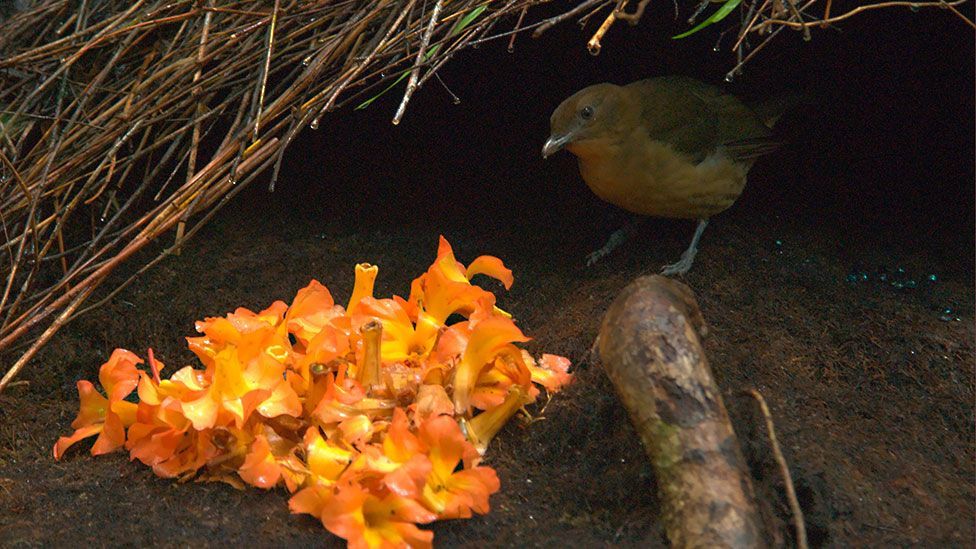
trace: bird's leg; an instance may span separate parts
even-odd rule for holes
[[[591,266],[595,264],[605,256],[610,253],[631,237],[640,224],[642,218],[634,218],[628,224],[612,233],[604,245],[599,249],[587,255],[586,260],[586,265]]]
[[[679,261],[673,264],[667,265],[662,269],[661,274],[667,276],[676,275],[683,275],[689,271],[694,261],[697,251],[697,246],[702,234],[708,223],[708,219],[701,219],[698,224],[691,243],[681,257]]]

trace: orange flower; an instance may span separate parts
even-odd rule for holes
[[[213,361],[216,354],[228,345],[241,345],[246,337],[252,341],[256,339],[254,332],[273,332],[282,322],[287,306],[284,302],[276,301],[269,307],[259,313],[255,313],[245,308],[239,308],[225,317],[208,318],[195,324],[197,331],[205,335],[201,337],[187,338],[190,350],[194,352],[209,371],[213,366]],[[281,354],[286,350],[279,348],[275,348],[274,353]],[[279,338],[287,342],[286,335],[282,331]]]
[[[282,475],[281,468],[271,450],[270,444],[265,436],[257,435],[253,441],[243,464],[237,472],[244,481],[256,487],[268,489],[277,485]]]
[[[418,436],[427,449],[427,453],[432,465],[432,470],[424,486],[421,500],[427,508],[436,513],[439,519],[460,518],[471,518],[472,511],[481,514],[489,512],[489,495],[499,491],[500,484],[495,471],[489,467],[471,466],[478,458],[477,450],[467,442],[455,420],[446,415],[427,420],[420,427]],[[461,461],[465,461],[465,469],[455,472]]]
[[[420,386],[415,400],[410,406],[410,410],[413,412],[416,423],[422,424],[430,418],[445,415],[453,417],[454,411],[454,405],[443,386],[430,384]]]
[[[491,256],[479,256],[467,268],[456,260],[452,248],[442,235],[439,242],[438,257],[427,272],[413,281],[409,301],[412,312],[422,310],[433,317],[436,323],[441,324],[452,314],[456,312],[468,317],[482,303],[502,316],[511,316],[494,306],[494,295],[470,283],[470,279],[477,274],[484,274],[495,278],[503,283],[506,289],[510,288],[514,280],[511,271],[505,267],[499,259]]]
[[[390,416],[395,405],[392,401],[368,397],[362,386],[353,379],[347,378],[344,367],[337,374],[325,373],[322,381],[316,383],[324,383],[326,388],[320,400],[310,414],[323,425],[336,424],[357,415],[364,414],[371,419]]]
[[[378,272],[378,267],[367,263],[360,263],[355,266],[355,279],[354,288],[347,306],[346,311],[352,312],[363,297],[372,297],[375,282]]]
[[[351,319],[346,316],[334,318],[315,335],[309,342],[302,353],[293,350],[290,357],[293,371],[288,373],[291,384],[301,396],[305,396],[315,382],[311,370],[314,364],[321,368],[333,361],[349,354],[350,348]]]
[[[512,273],[497,257],[489,256],[481,256],[475,259],[467,268],[455,259],[452,247],[444,237],[440,235],[438,251],[438,256],[430,270],[438,269],[457,282],[468,281],[477,274],[484,274],[501,281],[506,289],[510,288],[514,280]]]
[[[392,299],[376,299],[365,295],[357,305],[355,325],[363,326],[371,319],[379,320],[383,325],[383,336],[381,348],[381,359],[384,363],[402,361],[427,354],[435,342],[439,324],[430,320],[423,312],[416,326],[400,302]]]
[[[501,354],[495,358],[491,367],[483,369],[471,394],[471,403],[473,407],[486,410],[499,406],[505,399],[513,385],[521,386],[526,396],[526,402],[531,402],[535,400],[540,391],[531,382],[531,374],[524,361],[524,350],[520,356],[510,352]]]
[[[431,470],[431,464],[424,452],[424,448],[415,434],[410,431],[410,424],[406,414],[400,407],[394,411],[393,419],[381,444],[366,446],[353,468],[363,483],[366,479],[379,476],[384,486],[392,492],[401,496],[413,498],[418,497]]]
[[[483,455],[492,439],[518,410],[528,402],[531,402],[534,398],[523,385],[514,384],[510,386],[502,402],[467,421],[462,420],[468,439],[472,442],[479,453]]]
[[[543,354],[537,364],[527,352],[523,351],[522,355],[531,374],[532,381],[545,387],[548,392],[553,393],[559,392],[562,388],[572,380],[573,375],[567,372],[571,364],[567,358],[560,356],[548,354]]]
[[[332,497],[334,485],[347,469],[355,456],[354,452],[325,439],[317,426],[311,426],[305,433],[303,444],[309,474],[305,487],[297,492],[289,501],[289,507],[292,513],[306,513],[322,519],[322,511],[327,501]]]
[[[247,364],[242,363],[240,349],[231,345],[215,354],[212,382],[198,399],[183,402],[182,406],[187,418],[193,422],[193,427],[198,430],[216,426],[222,413],[228,413],[239,426],[243,425],[255,409],[265,417],[284,415],[297,416],[301,414],[301,402],[291,386],[284,378],[285,366],[266,353],[259,353]]]
[[[497,257],[480,256],[466,267],[457,261],[448,242],[441,237],[436,261],[411,286],[409,298],[375,299],[373,295],[377,266],[357,264],[355,286],[346,308],[336,304],[327,288],[314,280],[298,292],[290,306],[280,301],[257,313],[241,307],[226,316],[208,318],[195,324],[200,336],[186,339],[204,367],[185,366],[164,380],[159,374],[166,368],[149,349],[149,371],[137,370],[138,356],[118,349],[99,372],[105,397],[88,381],[79,382],[80,408],[72,436],[60,438],[54,448],[55,459],[80,438],[99,435],[91,453],[103,453],[122,446],[161,477],[227,482],[242,489],[245,483],[267,489],[283,484],[293,494],[288,503],[292,513],[309,513],[355,548],[430,547],[434,533],[416,527],[437,519],[464,518],[489,511],[489,496],[500,488],[495,470],[478,465],[489,441],[525,403],[534,400],[541,386],[554,393],[570,381],[569,360],[549,354],[536,361],[514,344],[528,340],[508,314],[496,307],[494,294],[470,283],[475,274],[486,274],[511,287],[512,274]],[[123,400],[137,387],[139,405]],[[453,314],[465,318],[447,325]]]
[[[307,286],[299,291],[287,312],[285,319],[289,332],[293,334],[301,344],[308,345],[309,341],[333,318],[341,315],[345,312],[341,306],[336,306],[330,292],[325,286],[313,279]]]
[[[455,370],[453,397],[457,414],[468,413],[470,406],[470,396],[481,373],[486,367],[492,365],[501,353],[507,356],[521,365],[521,352],[511,343],[528,341],[529,340],[515,325],[511,319],[499,316],[492,316],[478,323],[474,327],[461,361]]]
[[[138,356],[124,349],[115,349],[107,362],[100,367],[99,381],[109,398],[100,395],[92,383],[82,380],[77,383],[80,401],[79,413],[71,425],[76,430],[71,436],[59,438],[53,449],[54,458],[58,461],[68,448],[80,440],[98,434],[96,441],[91,450],[92,455],[98,455],[110,452],[122,446],[125,441],[125,428],[133,424],[135,420],[137,405],[123,400],[135,389],[139,379],[139,371],[134,366],[143,362]]]
[[[366,549],[412,547],[430,547],[434,533],[417,528],[416,523],[428,523],[438,518],[414,500],[390,493],[381,496],[372,494],[354,482],[340,487],[322,506],[320,518],[324,526],[331,532],[347,540],[349,549]]]

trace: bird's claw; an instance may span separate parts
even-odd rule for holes
[[[590,267],[594,265],[608,253],[602,248],[591,253],[586,256],[586,266]]]
[[[692,267],[697,250],[688,250],[683,253],[679,261],[672,264],[665,265],[661,270],[661,274],[665,276],[683,275],[687,273],[690,269]]]
[[[587,267],[593,266],[595,264],[604,257],[621,245],[625,241],[627,240],[628,234],[626,227],[625,229],[620,229],[611,234],[606,243],[599,249],[591,253],[586,256],[586,263]]]

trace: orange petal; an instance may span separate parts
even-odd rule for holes
[[[112,402],[110,406],[110,411],[118,416],[122,425],[128,427],[135,423],[137,414],[138,406],[136,403],[125,401]]]
[[[356,445],[368,442],[373,433],[373,424],[367,416],[363,415],[356,415],[339,423],[338,427],[342,435],[343,440],[350,444]]]
[[[544,354],[539,361],[537,366],[529,366],[533,382],[540,384],[544,387],[551,393],[556,393],[572,380],[573,375],[567,372],[571,364],[567,358],[555,355],[548,354]]]
[[[312,485],[301,490],[296,493],[290,498],[288,503],[290,511],[296,514],[304,513],[320,518],[326,501],[332,497],[332,489],[321,485]]]
[[[78,380],[77,387],[80,402],[79,413],[71,425],[73,428],[77,429],[97,423],[101,424],[104,420],[109,408],[109,401],[97,391],[92,383],[86,380]]]
[[[484,274],[502,282],[505,288],[509,290],[514,281],[514,278],[511,270],[504,266],[503,262],[498,257],[484,255],[477,258],[466,268],[466,276],[469,280],[478,274]]]
[[[192,424],[194,429],[198,430],[202,430],[213,427],[215,425],[220,407],[209,391],[208,391],[193,400],[181,402],[181,407],[184,415]]]
[[[288,311],[285,318],[289,331],[305,345],[328,323],[330,319],[340,313],[334,309],[335,303],[328,289],[316,280],[313,279],[305,288],[299,290]]]
[[[449,485],[450,491],[457,496],[448,506],[444,512],[438,514],[438,519],[463,518],[470,518],[473,512],[480,514],[484,514],[490,511],[489,496],[500,489],[500,482],[495,471],[488,467],[480,466],[454,473],[450,478]]]
[[[478,323],[474,329],[465,351],[461,362],[455,371],[454,386],[454,401],[457,414],[466,413],[470,406],[470,394],[481,372],[489,363],[493,362],[497,355],[503,351],[512,351],[511,343],[530,340],[517,328],[512,320],[504,317],[492,316]]]
[[[126,446],[130,452],[130,459],[138,459],[147,466],[154,466],[172,457],[185,436],[185,431],[172,428],[141,423],[138,423],[129,428]]]
[[[419,389],[415,402],[411,406],[414,412],[416,421],[421,424],[430,418],[445,415],[453,416],[455,411],[454,406],[443,386],[439,385],[421,385]],[[391,426],[391,435],[393,431],[393,426]],[[394,416],[394,424],[396,421],[396,416]]]
[[[451,246],[442,234],[439,238],[438,252],[437,259],[428,272],[435,270],[439,270],[451,280],[459,282],[468,281],[464,273],[464,267],[456,259]]]
[[[108,361],[100,367],[99,380],[110,401],[120,401],[130,394],[137,386],[139,377],[138,370],[135,366],[144,362],[132,352],[120,348],[114,350]]]
[[[390,491],[403,497],[416,498],[420,496],[426,481],[432,469],[431,463],[425,454],[420,453],[414,455],[394,470],[384,476],[383,483]]]
[[[125,429],[118,415],[112,411],[107,414],[103,428],[91,450],[91,455],[102,455],[113,451],[123,446],[125,442]]]
[[[53,456],[55,460],[59,460],[67,449],[77,442],[85,438],[93,436],[101,432],[102,428],[102,424],[96,425],[87,425],[77,429],[70,437],[60,437],[54,446],[53,451]]]
[[[318,427],[312,426],[305,432],[304,443],[309,469],[321,480],[332,482],[336,481],[352,460],[353,456],[352,452],[330,443],[323,438]]]
[[[267,439],[262,435],[258,435],[251,444],[251,448],[238,472],[239,476],[246,482],[257,487],[266,489],[274,487],[279,481],[281,477],[281,469],[270,449]]]
[[[382,444],[383,453],[392,460],[402,464],[421,451],[421,446],[416,436],[410,429],[410,422],[405,411],[399,407],[394,410],[393,417]]]
[[[257,406],[258,413],[267,418],[271,418],[283,415],[297,417],[301,415],[302,411],[302,406],[301,401],[291,385],[282,381],[277,384],[271,394]]]

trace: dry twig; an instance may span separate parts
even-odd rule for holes
[[[807,549],[808,544],[803,513],[798,501],[788,465],[782,453],[776,434],[772,416],[764,397],[755,389],[750,389],[744,392],[757,401],[764,418],[772,452],[777,463],[784,481],[788,501],[794,521],[798,549]]]

